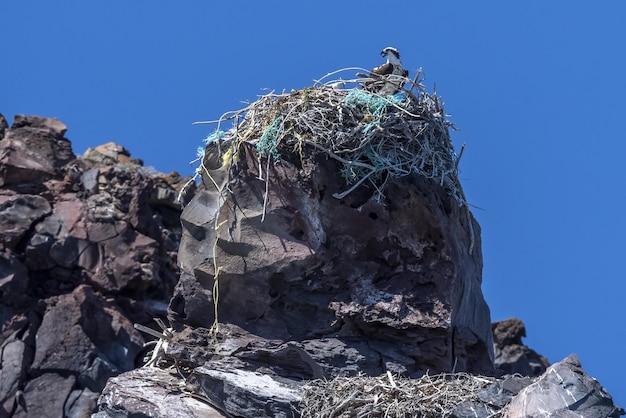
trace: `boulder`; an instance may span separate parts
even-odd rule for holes
[[[212,305],[216,265],[219,270],[219,321],[237,326],[267,341],[237,353],[242,357],[260,357],[259,350],[273,351],[276,340],[291,341],[298,345],[327,376],[359,372],[379,374],[387,370],[416,376],[426,370],[442,371],[462,370],[487,373],[492,370],[492,340],[488,308],[480,290],[482,264],[478,224],[467,210],[455,203],[437,183],[419,176],[409,176],[389,182],[383,203],[370,198],[372,191],[363,190],[340,200],[332,196],[344,186],[336,177],[338,166],[332,161],[319,158],[306,176],[290,161],[283,160],[268,172],[269,184],[260,181],[256,153],[244,143],[236,177],[228,185],[229,194],[224,199],[210,190],[199,190],[182,213],[183,235],[179,255],[182,273],[170,306],[172,319],[194,327],[210,328],[214,320]],[[353,357],[356,363],[344,363],[334,356],[338,346]],[[266,202],[263,197],[266,186],[270,192]],[[471,240],[476,244],[470,255]]]
[[[72,151],[70,142],[63,136],[67,130],[66,126],[57,119],[43,118],[35,116],[16,115],[14,122],[10,129],[5,132],[4,138],[0,143],[0,185],[24,186],[29,183],[45,181],[57,174],[57,170],[75,157]]]
[[[86,418],[91,416],[93,411],[95,411],[97,407],[97,400],[101,393],[92,391],[89,389],[85,388],[83,389],[74,389],[68,396],[64,408],[64,417],[71,418]]]
[[[301,398],[302,384],[292,381],[280,379],[264,374],[238,369],[227,370],[204,367],[197,367],[189,378],[188,384],[194,386],[208,401],[229,416],[234,416],[266,418],[284,418],[291,417],[298,407]]]
[[[64,408],[65,402],[75,384],[76,378],[72,376],[63,377],[56,373],[45,373],[29,381],[24,388],[23,393],[19,395],[16,408],[13,417],[20,418],[36,417],[47,418],[56,418],[64,416]]]
[[[150,417],[155,418],[221,418],[226,416],[210,405],[203,399],[186,390],[184,385],[175,374],[156,368],[140,368],[111,379],[99,400],[99,412],[93,415],[92,418]]]
[[[37,333],[35,355],[30,370],[34,373],[50,370],[62,370],[72,373],[79,378],[85,387],[97,392],[102,390],[107,379],[111,376],[133,368],[136,355],[141,351],[143,339],[131,324],[115,306],[98,297],[88,285],[80,285],[72,293],[62,295],[49,303]]]
[[[124,164],[143,165],[142,160],[131,158],[130,152],[124,147],[113,142],[109,142],[98,146],[94,148],[89,148],[84,154],[83,158],[105,165],[117,164],[120,163]]]
[[[534,382],[523,389],[513,398],[507,408],[504,416],[510,418],[543,416],[575,418],[595,418],[618,417],[625,414],[624,409],[614,405],[612,398],[595,378],[589,376],[583,369],[577,356],[573,354],[548,368],[545,373]]]
[[[535,381],[531,377],[509,376],[505,376],[497,381],[488,385],[483,389],[477,393],[475,397],[462,402],[456,405],[451,412],[450,418],[487,418],[501,415],[502,411],[517,394],[524,388]]]

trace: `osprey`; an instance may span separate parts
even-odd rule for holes
[[[397,49],[392,47],[387,47],[381,51],[381,55],[387,60],[386,63],[373,69],[369,75],[370,81],[367,81],[363,84],[365,89],[383,96],[392,95],[400,91],[406,81],[409,71],[404,69],[400,60],[400,55]]]

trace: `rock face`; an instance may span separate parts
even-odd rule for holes
[[[448,410],[447,417],[542,416],[616,417],[623,413],[597,381],[585,374],[575,355],[549,367],[546,360],[521,343],[525,325],[515,319],[489,324],[489,312],[480,290],[482,265],[479,228],[473,217],[436,182],[417,175],[388,181],[384,200],[374,198],[372,189],[361,187],[337,199],[343,185],[337,178],[338,162],[318,155],[306,163],[285,157],[280,165],[259,167],[259,157],[250,144],[241,144],[238,165],[227,173],[218,142],[207,147],[203,163],[203,183],[197,191],[193,182],[187,191],[191,199],[181,219],[176,197],[188,179],[156,173],[116,143],[103,144],[76,158],[65,135],[66,127],[57,120],[17,115],[11,129],[0,114],[0,417],[150,417],[296,417],[311,380],[350,376],[404,375],[412,378],[427,373],[459,371],[496,375],[500,378],[477,378],[485,383],[474,396]],[[152,325],[152,318],[167,316],[173,326],[162,333],[154,366],[135,369],[145,354],[143,337],[132,324]]]
[[[548,363],[522,344],[523,324],[513,321],[494,325],[498,340],[494,343],[489,312],[481,291],[482,258],[479,227],[468,209],[456,173],[456,164],[439,100],[421,91],[399,102],[370,95],[358,89],[340,91],[321,87],[263,98],[249,106],[237,127],[211,136],[201,158],[201,183],[181,215],[183,233],[178,258],[182,273],[168,308],[171,326],[160,337],[156,366],[175,365],[182,393],[202,400],[218,414],[245,417],[356,416],[351,400],[367,411],[367,389],[360,395],[324,397],[324,411],[306,412],[300,405],[314,405],[305,398],[328,379],[382,377],[391,384],[389,391],[399,393],[391,376],[428,377],[428,373],[464,372],[491,375],[518,371],[527,375],[478,378],[479,387],[453,405],[438,405],[432,416],[479,417],[500,416],[536,382],[534,376],[543,373]],[[122,387],[136,385],[137,371],[112,379],[103,392],[98,418],[143,415],[149,406],[159,417],[162,400],[149,398],[153,388],[141,387],[140,401],[130,393],[120,398]],[[166,387],[173,383],[156,368],[154,377]],[[494,370],[494,347],[497,352],[500,371]],[[335,408],[325,408],[335,399]],[[370,401],[382,402],[383,396]]]
[[[199,190],[182,214],[183,236],[179,256],[183,272],[170,306],[171,318],[188,326],[210,328],[214,320],[213,306],[215,267],[219,269],[219,322],[234,325],[255,340],[254,346],[242,345],[235,354],[253,370],[260,363],[283,370],[279,374],[305,379],[362,373],[377,375],[388,370],[410,376],[429,370],[435,372],[458,370],[486,373],[492,370],[492,342],[489,312],[480,289],[482,264],[478,225],[468,211],[456,204],[436,182],[417,176],[409,176],[388,185],[384,203],[370,199],[373,191],[361,190],[341,200],[332,196],[343,186],[336,176],[338,169],[333,161],[320,158],[307,176],[290,161],[284,160],[269,170],[268,199],[264,200],[265,181],[259,180],[259,169],[254,151],[244,145],[236,179],[228,184],[228,198],[223,200],[208,188]],[[470,234],[468,224],[472,224],[474,235]]]
[[[294,92],[278,100],[257,101],[258,112],[250,111],[239,128],[216,136],[204,150],[201,168],[202,182],[180,217],[184,232],[178,254],[181,276],[168,309],[174,335],[166,337],[165,355],[189,368],[187,380],[197,387],[196,394],[231,416],[291,416],[298,406],[303,381],[362,374],[374,376],[389,372],[415,378],[425,373],[452,372],[492,373],[493,369],[493,344],[489,310],[481,292],[482,264],[480,229],[461,197],[448,131],[439,100],[426,94],[409,96],[401,108],[359,90],[345,91],[324,88]],[[315,96],[317,112],[332,111],[317,121],[322,128],[311,129],[312,121],[303,115]],[[369,184],[359,185],[390,157],[400,161],[377,173]],[[367,148],[349,157],[349,151],[382,132]],[[371,170],[361,181],[357,166]],[[300,124],[293,134],[286,134],[286,127]],[[340,117],[336,123],[326,126],[327,119]],[[340,142],[340,149],[323,148]],[[402,143],[393,142],[400,134]]]
[[[177,279],[176,253],[181,233],[176,195],[184,180],[175,174],[162,175],[145,168],[124,149],[114,144],[106,144],[77,157],[73,154],[69,140],[65,138],[66,126],[55,119],[18,115],[10,129],[0,114],[0,297],[1,332],[0,337],[0,416],[85,417],[95,410],[97,398],[110,377],[133,368],[143,349],[144,338],[133,328],[133,322],[151,324],[154,316],[163,316]]]

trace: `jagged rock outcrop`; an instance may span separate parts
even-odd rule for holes
[[[246,113],[233,130],[212,134],[201,156],[201,183],[181,215],[183,234],[178,256],[181,275],[168,309],[171,327],[162,333],[153,368],[127,373],[110,380],[101,397],[99,417],[163,416],[163,393],[152,385],[137,384],[147,375],[181,397],[191,396],[212,406],[214,416],[271,417],[299,416],[309,388],[323,390],[325,379],[385,377],[382,384],[392,393],[399,393],[391,375],[419,378],[428,373],[466,372],[501,377],[477,378],[485,386],[448,408],[445,415],[459,417],[517,416],[516,411],[539,415],[535,406],[521,401],[545,375],[546,361],[521,343],[523,325],[516,320],[494,325],[498,340],[494,343],[488,309],[481,292],[482,259],[479,227],[467,207],[459,181],[440,99],[422,91],[408,94],[403,101],[372,96],[357,89],[345,90],[320,87],[274,96],[270,94],[246,108]],[[357,399],[331,396],[323,411],[307,411],[309,416],[354,416],[357,407],[367,408],[368,389]],[[592,401],[587,413],[621,413],[609,398],[600,411]],[[190,408],[190,417],[200,413],[179,399],[175,400],[181,408]],[[136,397],[121,388],[141,385]],[[577,405],[555,405],[555,414]],[[494,369],[494,346],[498,356],[499,372]],[[157,367],[172,367],[169,375]],[[518,371],[528,376],[501,374]]]
[[[222,361],[243,371],[271,370],[282,381],[392,372],[416,377],[426,372],[466,371],[489,374],[493,368],[493,345],[489,311],[481,290],[482,258],[479,226],[464,203],[455,170],[448,130],[438,100],[428,95],[410,96],[401,106],[391,107],[385,100],[357,90],[319,89],[292,92],[274,102],[259,100],[239,128],[216,138],[203,150],[202,183],[181,216],[183,235],[178,253],[182,273],[169,307],[175,336],[172,342],[190,345],[179,337],[188,326],[211,341],[204,356],[211,359],[208,368],[219,368]],[[379,180],[350,188],[349,175],[359,177],[353,164],[371,168]],[[304,116],[307,106],[318,112],[331,111],[319,120]],[[350,152],[366,143],[372,152],[350,156]],[[216,338],[207,330],[216,325],[216,319],[222,324]],[[392,169],[385,165],[390,158],[398,160]],[[281,126],[299,126],[290,134]],[[390,171],[402,166],[402,173]],[[415,163],[420,158],[430,163]]]
[[[110,143],[88,150],[83,157],[75,157],[65,136],[65,126],[56,120],[18,115],[10,129],[0,114],[0,401],[0,417],[86,417],[99,405],[94,417],[297,417],[308,386],[317,379],[338,376],[376,376],[386,371],[415,378],[424,372],[453,371],[494,374],[499,378],[478,378],[485,387],[447,412],[450,417],[541,416],[616,417],[624,414],[597,381],[587,375],[574,355],[549,367],[545,359],[521,343],[525,326],[516,318],[489,325],[489,314],[480,290],[481,255],[479,226],[463,205],[459,205],[439,183],[414,174],[387,182],[383,200],[374,198],[374,190],[363,186],[337,199],[346,186],[336,173],[340,171],[337,161],[318,154],[306,162],[286,154],[280,164],[259,167],[258,148],[246,143],[239,144],[237,165],[227,172],[219,142],[208,145],[203,162],[203,185],[199,190],[176,174],[163,175],[146,168],[123,147]],[[132,323],[152,324],[152,317],[165,316],[168,301],[172,328],[163,332],[154,367],[135,368],[144,356],[143,339]],[[174,200],[185,183],[192,198],[179,225],[179,209]],[[177,285],[177,251],[182,234],[179,258],[182,276]]]
[[[91,418],[128,417],[156,417],[179,418],[220,418],[225,416],[202,400],[194,397],[193,392],[186,391],[178,375],[156,368],[140,368],[111,379],[99,401],[101,412],[94,414]]]
[[[349,185],[339,175],[341,162],[311,148],[305,157],[290,151],[287,138],[278,165],[260,159],[259,146],[243,141],[236,144],[221,139],[206,146],[202,163],[203,182],[182,214],[183,236],[179,252],[181,275],[169,308],[173,331],[164,353],[190,369],[188,378],[212,404],[235,416],[288,416],[297,409],[302,381],[360,374],[375,376],[388,371],[413,377],[426,373],[461,371],[489,374],[493,368],[493,345],[489,312],[481,291],[482,258],[479,227],[465,204],[442,183],[418,174],[387,177],[383,198],[374,184],[343,193]],[[420,141],[430,141],[442,166],[441,177],[454,172],[447,127],[442,121],[440,105],[424,95],[407,113],[390,111],[401,125],[408,113],[416,125],[416,136],[403,139],[418,149]],[[359,143],[359,134],[368,131],[372,118],[360,113],[373,97],[321,89],[316,92],[342,102],[358,124],[343,144]],[[262,372],[265,384],[286,395],[280,400],[265,397],[257,384],[251,384],[250,376]],[[295,92],[285,100],[308,100],[313,91]],[[233,390],[211,390],[217,383]]]
[[[520,374],[524,376],[538,376],[544,373],[549,365],[548,360],[522,343],[522,338],[526,336],[526,331],[524,323],[519,319],[515,318],[511,318],[506,320],[495,322],[492,325],[494,340],[494,365],[498,374]]]
[[[625,414],[625,410],[614,405],[611,397],[598,381],[585,373],[576,355],[570,355],[562,361],[551,366],[533,383],[525,387],[513,398],[508,406],[505,414],[506,418],[543,416],[581,418],[606,417],[618,417]]]
[[[182,213],[183,239],[179,253],[183,273],[170,306],[173,319],[190,326],[210,328],[214,320],[212,300],[214,269],[212,258],[214,248],[219,272],[219,322],[236,325],[256,339],[253,347],[246,342],[237,352],[237,357],[251,364],[262,362],[267,367],[283,368],[285,375],[294,374],[307,379],[360,372],[379,374],[388,370],[409,375],[430,371],[452,371],[456,363],[456,369],[487,373],[492,368],[489,312],[480,289],[482,265],[478,223],[434,182],[417,176],[405,178],[388,185],[385,202],[378,203],[369,198],[372,192],[365,190],[340,200],[331,196],[343,186],[336,176],[337,164],[321,158],[308,177],[286,159],[268,171],[270,196],[264,203],[265,182],[259,180],[259,169],[254,151],[242,145],[237,178],[229,184],[230,196],[221,203],[209,190],[200,190]],[[287,342],[301,354],[283,355]],[[216,235],[214,223],[215,215],[223,225]],[[476,241],[474,254],[468,254],[472,237]],[[474,228],[474,238],[468,233],[470,221]]]
[[[152,323],[152,317],[163,316],[177,279],[176,254],[181,234],[176,194],[185,181],[176,174],[164,175],[144,167],[122,147],[111,143],[87,151],[83,157],[75,157],[65,133],[68,128],[56,119],[17,115],[10,129],[0,114],[0,277],[0,417],[61,417],[85,417],[95,410],[97,399],[108,378],[133,368],[142,355],[144,339],[132,323]]]
[[[543,374],[538,377],[524,377],[517,375],[507,375],[496,382],[488,385],[472,400],[461,403],[454,410],[451,416],[457,418],[485,418],[497,416],[508,418],[543,417],[600,418],[618,417],[625,414],[624,410],[614,404],[611,397],[597,380],[585,373],[576,355],[571,355],[563,360],[547,368]]]

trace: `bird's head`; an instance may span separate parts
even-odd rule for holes
[[[395,63],[400,63],[400,56],[399,52],[396,48],[392,47],[385,47],[381,52],[382,57],[386,58],[388,62]]]

